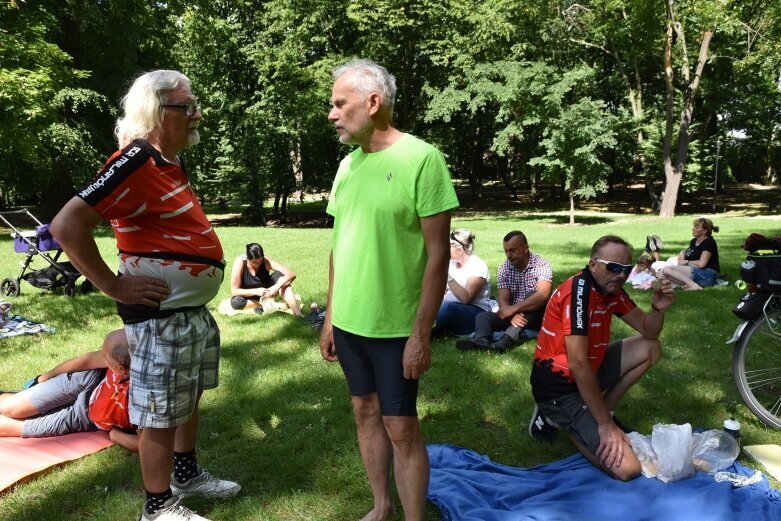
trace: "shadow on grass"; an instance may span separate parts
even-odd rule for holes
[[[338,365],[321,361],[317,336],[307,323],[286,314],[216,317],[224,333],[220,387],[204,394],[198,454],[200,462],[216,475],[239,481],[244,488],[239,498],[223,502],[189,499],[185,502],[208,517],[219,519],[306,519],[310,509],[323,509],[321,519],[357,519],[371,507],[371,496],[362,467],[346,383]],[[433,342],[433,367],[421,380],[419,406],[425,440],[471,448],[503,464],[526,467],[553,461],[575,451],[562,433],[553,444],[538,444],[529,437],[526,429],[533,404],[528,380],[535,343],[531,340],[503,356],[484,353],[462,353],[453,347],[454,338]],[[731,375],[731,347],[723,345],[738,323],[729,311],[742,293],[731,286],[696,292],[678,291],[662,335],[663,358],[627,395],[616,412],[624,422],[649,435],[654,423],[690,423],[694,426],[718,428],[726,417],[734,414],[745,424],[744,437],[768,443],[769,434],[754,422],[740,400]],[[8,519],[50,519],[54,511],[65,520],[135,518],[144,500],[137,458],[114,448],[64,466],[11,492],[0,507]],[[54,325],[75,345],[85,336],[105,333],[106,323],[117,323],[113,302],[98,294],[74,298],[30,293],[18,298],[19,307],[30,311],[31,318]],[[561,282],[585,264],[591,242],[575,238],[554,244],[544,229],[536,228],[532,251],[560,250],[566,253],[555,267],[556,282]],[[731,228],[717,235],[723,271],[734,274],[746,253],[738,247],[752,230]],[[6,341],[2,345],[6,355],[21,360],[38,343]],[[687,222],[680,237],[665,237],[665,251],[676,252],[688,244]],[[650,293],[626,289],[642,309],[649,310]],[[486,231],[481,240],[493,239],[515,226],[503,225]],[[613,338],[631,334],[616,318]],[[595,238],[612,230],[596,228],[587,230]],[[438,513],[429,505],[426,519],[438,519]],[[519,222],[531,225],[535,216],[525,216]],[[322,297],[322,284],[309,291]],[[62,360],[62,352],[51,352],[52,359]],[[94,499],[104,495],[109,506]],[[270,233],[264,239],[278,239]]]
[[[472,212],[468,211],[459,211],[457,215],[460,220],[471,221],[489,220],[495,222],[503,222],[526,223],[560,225],[569,223],[569,216],[555,213],[526,213],[516,215],[512,213],[486,211]],[[577,225],[596,225],[609,223],[615,221],[616,217],[595,215],[577,215],[575,221]],[[508,231],[513,228],[511,226]]]

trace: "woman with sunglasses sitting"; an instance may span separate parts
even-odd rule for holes
[[[444,298],[437,315],[433,335],[453,334],[458,335],[467,335],[474,332],[475,316],[484,311],[491,311],[491,302],[489,297],[490,285],[490,277],[487,265],[483,260],[473,254],[475,235],[467,229],[457,229],[450,234],[450,261],[446,291]]]
[[[295,273],[284,265],[264,255],[263,248],[257,243],[246,244],[246,253],[237,257],[233,265],[231,276],[231,292],[232,296],[230,303],[232,308],[238,310],[252,308],[259,313],[263,312],[260,302],[262,297],[272,297],[281,296],[292,312],[298,316],[302,315],[299,305],[290,285],[296,277]]]
[[[693,237],[688,248],[681,251],[678,257],[677,265],[673,265],[664,267],[660,276],[682,286],[685,290],[700,290],[706,287],[715,285],[720,272],[719,256],[717,244],[711,233],[720,231],[718,226],[714,226],[712,220],[705,218],[694,219],[692,233]]]

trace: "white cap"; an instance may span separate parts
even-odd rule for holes
[[[734,418],[730,418],[730,419],[725,420],[723,425],[725,430],[736,431],[740,431],[741,425],[739,421]]]

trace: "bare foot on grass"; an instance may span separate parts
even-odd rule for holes
[[[704,289],[700,286],[696,284],[692,284],[694,285],[685,286],[684,289],[686,291],[696,291]]]
[[[396,511],[395,506],[391,505],[385,509],[375,508],[364,517],[360,521],[389,521],[396,518]]]

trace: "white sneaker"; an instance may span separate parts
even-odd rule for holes
[[[226,480],[222,480],[213,476],[205,469],[199,466],[200,473],[195,477],[183,484],[178,482],[172,475],[171,480],[171,489],[173,494],[184,497],[197,495],[203,497],[222,498],[231,497],[237,495],[241,488],[239,484]]]
[[[142,510],[142,514],[138,521],[210,521],[185,507],[179,504],[183,498],[175,495],[165,502],[164,507],[151,515],[147,514],[145,508]]]

